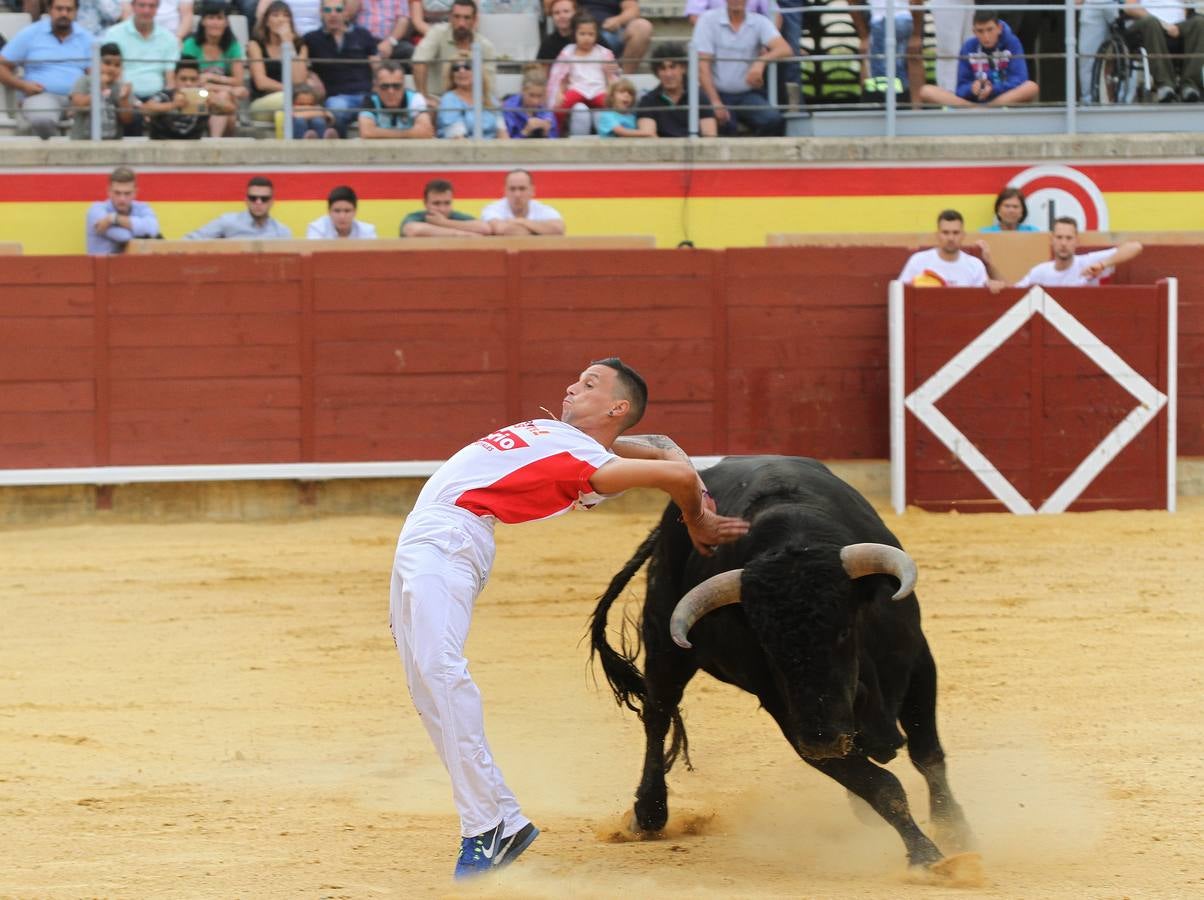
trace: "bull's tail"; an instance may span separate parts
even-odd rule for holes
[[[618,704],[632,710],[642,717],[643,707],[647,695],[644,677],[635,664],[640,650],[638,636],[633,644],[627,640],[625,628],[619,651],[609,645],[606,634],[608,613],[613,603],[651,555],[660,535],[660,527],[656,526],[642,543],[632,557],[612,579],[608,587],[599,600],[591,619],[591,662],[595,657],[600,660],[604,674]]]
[[[635,665],[640,653],[639,631],[633,640],[628,640],[626,627],[622,631],[618,651],[606,639],[606,618],[611,606],[651,555],[661,535],[660,525],[651,531],[626,564],[610,581],[605,593],[600,597],[590,620],[590,661],[597,657],[602,663],[602,670],[619,706],[625,706],[642,719],[649,692],[642,673]],[[665,755],[665,771],[668,772],[680,756],[685,761],[686,767],[692,771],[694,767],[690,762],[690,746],[680,708],[672,711],[673,731],[669,739],[669,748]]]

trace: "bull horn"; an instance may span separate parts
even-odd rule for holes
[[[676,645],[689,650],[692,646],[687,638],[688,632],[701,617],[720,607],[740,602],[740,583],[742,568],[726,571],[707,579],[688,591],[677,603],[671,617],[670,628],[671,635]]]
[[[913,592],[917,579],[917,567],[909,555],[901,549],[889,545],[877,543],[859,543],[845,546],[839,551],[843,567],[851,579],[856,579],[873,574],[884,574],[892,576],[900,582],[900,587],[892,596],[892,600],[900,600]]]

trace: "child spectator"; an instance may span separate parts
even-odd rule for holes
[[[559,134],[556,118],[546,107],[547,81],[540,66],[536,65],[529,68],[524,75],[521,92],[507,97],[502,104],[504,118],[509,136],[516,139],[533,138],[556,138]]]
[[[123,135],[119,123],[127,124],[133,121],[132,94],[132,84],[122,80],[122,55],[118,45],[110,42],[101,46],[101,137],[105,140],[120,139]],[[69,96],[74,113],[70,138],[74,140],[88,140],[91,136],[91,76],[85,73],[77,79]]]
[[[248,93],[244,83],[243,49],[231,31],[224,0],[205,0],[195,33],[184,41],[181,50],[181,58],[195,58],[199,63],[201,86],[208,91],[210,99],[231,110],[231,115],[209,115],[209,134],[214,137],[231,136],[235,133],[236,116],[232,114],[238,104]]]
[[[334,114],[319,103],[314,88],[306,83],[296,87],[294,94],[292,129],[294,139],[338,139]]]
[[[153,140],[196,140],[209,131],[209,113],[225,114],[233,113],[233,107],[223,100],[210,97],[208,90],[201,86],[199,64],[195,59],[180,59],[175,66],[175,88],[164,89],[142,102],[142,109],[147,118],[149,137]]]
[[[973,37],[964,43],[959,54],[957,93],[950,92],[936,85],[924,85],[919,95],[923,102],[936,105],[966,107],[977,105],[1004,106],[1030,102],[1038,97],[1038,85],[1029,78],[1023,48],[1007,24],[992,10],[978,9],[973,16]]]
[[[606,89],[618,76],[618,69],[613,52],[598,43],[598,25],[589,14],[583,13],[574,18],[573,30],[575,43],[564,47],[553,65],[549,76],[548,93],[557,114],[560,131],[564,133],[569,110],[579,105],[595,109],[603,108],[606,104]]]
[[[641,130],[637,127],[637,119],[633,111],[636,97],[635,85],[628,79],[622,78],[610,84],[607,94],[607,109],[597,115],[597,130],[599,135],[604,138],[614,137],[635,138],[656,137],[655,131]]]
[[[437,137],[442,138],[470,138],[474,136],[476,123],[473,103],[472,72],[471,61],[457,58],[451,65],[449,71],[449,89],[440,97],[437,118]],[[483,108],[481,123],[481,138],[486,139],[507,139],[509,135],[501,115],[496,109]],[[484,101],[487,105],[490,101],[487,96]]]

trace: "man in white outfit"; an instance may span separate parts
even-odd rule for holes
[[[938,214],[936,247],[914,253],[907,261],[898,277],[899,281],[917,286],[988,287],[995,293],[1004,285],[1001,281],[991,280],[988,273],[990,262],[989,248],[985,241],[975,242],[982,256],[981,260],[964,252],[961,248],[965,232],[963,217],[957,210],[947,209]]]
[[[641,418],[648,393],[641,377],[615,357],[592,363],[566,391],[560,421],[549,418],[524,422],[493,432],[456,453],[425,485],[403,527],[396,552],[390,590],[390,625],[416,708],[449,773],[462,828],[455,878],[469,878],[510,863],[533,842],[540,832],[523,813],[493,759],[484,731],[481,697],[462,656],[475,600],[486,585],[495,552],[493,530],[496,521],[512,524],[549,518],[575,507],[587,509],[611,495],[639,486],[662,489],[678,504],[697,552],[710,556],[716,545],[737,540],[749,529],[745,520],[719,516],[685,453],[665,436],[619,436]]]
[[[481,220],[489,224],[494,235],[564,235],[565,223],[560,213],[552,207],[535,200],[533,180],[531,173],[523,169],[515,169],[507,174],[505,180],[505,197],[486,206],[481,215]]]
[[[1051,250],[1055,259],[1035,265],[1015,286],[1023,288],[1035,285],[1078,287],[1099,285],[1102,278],[1110,277],[1115,271],[1115,266],[1130,261],[1143,251],[1142,245],[1134,241],[1125,242],[1113,248],[1076,255],[1078,236],[1077,221],[1071,217],[1061,217],[1055,220],[1051,236]]]

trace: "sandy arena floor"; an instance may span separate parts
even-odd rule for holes
[[[926,630],[942,675],[940,713],[952,781],[981,842],[987,883],[972,890],[907,882],[902,844],[892,830],[859,823],[840,788],[798,760],[750,697],[700,675],[684,701],[696,771],[671,774],[671,837],[655,843],[610,840],[627,812],[640,769],[642,731],[588,675],[584,627],[596,597],[656,517],[601,511],[502,530],[494,578],[478,607],[469,655],[485,698],[492,744],[509,781],[545,833],[517,866],[464,894],[501,897],[1154,898],[1204,897],[1201,748],[1204,731],[1204,501],[1190,497],[1177,515],[1125,512],[1035,518],[911,514],[888,520],[918,561]],[[411,707],[387,629],[386,596],[397,518],[347,518],[272,524],[95,525],[0,531],[0,815],[3,827],[0,897],[396,897],[456,895],[450,876],[458,834],[446,779]],[[900,758],[891,767],[905,781],[922,825],[928,802],[919,776]]]

